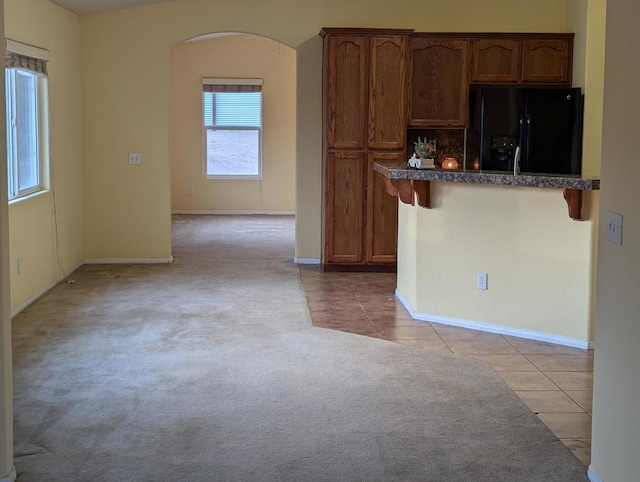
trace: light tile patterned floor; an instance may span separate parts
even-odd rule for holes
[[[477,357],[486,361],[508,385],[571,450],[586,465],[590,464],[592,387],[593,379],[593,352],[569,347],[414,320],[395,297],[396,274],[378,273],[324,273],[317,267],[301,266],[300,271],[313,323],[316,326],[390,340],[406,345]]]

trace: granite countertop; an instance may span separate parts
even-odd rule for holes
[[[595,178],[586,178],[574,175],[545,174],[521,173],[517,175],[495,171],[469,171],[434,169],[421,169],[409,168],[404,162],[392,161],[379,161],[374,164],[374,170],[391,179],[402,180],[400,179],[445,182],[456,182],[530,187],[587,190],[600,190],[600,180]]]

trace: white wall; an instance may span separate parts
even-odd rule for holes
[[[591,467],[605,482],[634,481],[639,479],[638,456],[640,452],[640,418],[638,407],[640,396],[640,298],[637,293],[640,286],[640,210],[640,192],[637,181],[640,177],[640,163],[638,159],[638,135],[640,131],[640,97],[637,92],[640,81],[640,65],[637,61],[640,41],[637,30],[640,17],[640,3],[635,0],[608,0],[602,163],[601,223],[598,262],[596,333]],[[609,210],[623,215],[623,246],[618,246],[606,241],[606,221]]]

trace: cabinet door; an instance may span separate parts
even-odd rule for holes
[[[500,39],[480,39],[472,41],[472,53],[473,63],[471,80],[474,82],[497,83],[511,83],[519,82],[520,78],[521,64],[521,47],[522,43],[520,40]]]
[[[377,36],[371,38],[370,51],[370,78],[369,115],[369,147],[373,149],[403,149],[406,142],[407,106],[407,76],[408,36]]]
[[[374,171],[373,166],[375,162],[380,161],[396,160],[400,161],[404,159],[405,154],[404,150],[397,152],[370,152],[367,173],[367,196],[366,205],[367,209],[366,252],[366,263],[387,264],[396,264],[397,242],[397,232],[398,198],[389,194],[386,190],[382,177]]]
[[[468,62],[469,44],[468,40],[457,40],[413,38],[411,49],[411,86],[412,90],[410,112],[410,125],[428,127],[464,127],[466,120],[468,89]]]
[[[325,263],[364,263],[364,215],[366,160],[364,152],[340,151],[328,154],[326,169],[325,200]]]
[[[559,83],[570,84],[572,72],[572,42],[568,39],[532,39],[523,41],[523,56],[522,81],[526,83]]]
[[[326,131],[328,147],[338,149],[364,149],[366,140],[368,87],[368,48],[367,37],[363,35],[334,35],[325,37],[325,46],[326,68],[325,72],[326,102]]]

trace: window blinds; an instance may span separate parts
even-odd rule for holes
[[[261,95],[262,79],[208,79],[203,79],[204,126],[220,128],[229,127],[260,128],[262,113]]]
[[[20,68],[43,76],[47,76],[47,62],[49,59],[49,51],[36,47],[7,39],[5,41],[5,68]]]

